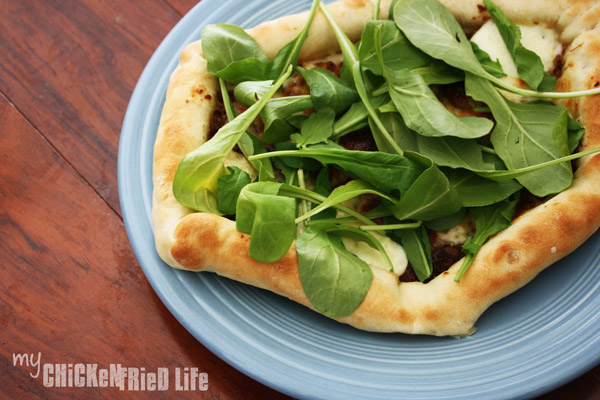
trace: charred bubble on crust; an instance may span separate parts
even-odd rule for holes
[[[564,49],[560,54],[556,55],[556,56],[553,61],[553,67],[549,72],[550,74],[558,79],[562,76],[564,65]]]

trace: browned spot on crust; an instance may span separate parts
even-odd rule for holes
[[[203,97],[207,100],[211,100],[212,98],[213,97],[209,94],[208,94]]]
[[[200,269],[200,266],[206,265],[204,256],[207,252],[218,248],[220,242],[217,237],[217,232],[219,227],[215,219],[206,219],[201,224],[199,218],[188,218],[183,219],[178,226],[175,233],[177,240],[171,250],[172,255],[182,266],[194,269]]]
[[[205,87],[201,85],[195,87],[193,87],[191,92],[191,96],[194,97],[196,95],[200,95],[205,92]]]
[[[477,6],[479,13],[483,13],[487,11],[486,7],[482,4],[477,4]]]
[[[520,253],[518,250],[512,250],[514,251],[510,251],[507,256],[507,260],[509,264],[515,264],[519,262],[521,260]]]
[[[360,9],[366,7],[365,0],[350,0],[345,3],[352,9]]]

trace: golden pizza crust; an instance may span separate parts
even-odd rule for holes
[[[541,270],[571,252],[596,231],[600,223],[600,156],[587,159],[577,172],[572,187],[519,217],[510,227],[487,242],[476,257],[467,274],[457,283],[452,280],[460,267],[461,261],[425,285],[419,282],[400,283],[396,274],[373,268],[373,282],[363,303],[351,314],[338,320],[364,330],[439,335],[467,335],[473,331],[476,320],[491,304],[531,281]],[[182,52],[179,66],[172,75],[155,145],[154,165],[153,221],[157,249],[162,259],[172,267],[196,271],[205,270],[275,292],[312,308],[300,283],[295,245],[280,260],[271,264],[259,263],[248,256],[249,236],[236,231],[234,222],[212,214],[195,213],[176,202],[172,190],[172,182],[180,158],[207,140],[210,117],[217,92],[217,81],[207,73],[200,43],[195,41]],[[568,0],[551,2],[538,1],[498,0],[498,4],[510,18],[519,22],[542,22],[556,27],[561,33],[561,39],[567,47],[563,75],[559,80],[558,90],[584,90],[600,84],[600,34],[597,2]],[[294,38],[303,25],[306,13],[282,18],[249,30],[269,56],[273,57],[279,48]],[[600,145],[600,95],[564,101],[573,116],[587,128],[581,147],[588,148]],[[366,0],[347,0],[331,4],[328,8],[353,40],[359,40],[361,28],[372,16],[372,4]],[[322,15],[317,14],[301,57],[307,59],[322,57],[338,50],[337,41]],[[474,29],[487,18],[474,0],[442,0],[464,25]],[[382,17],[386,17],[389,1],[382,1]]]

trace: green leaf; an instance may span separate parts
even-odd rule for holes
[[[442,232],[447,230],[459,224],[464,218],[466,212],[466,208],[462,208],[457,212],[447,216],[425,222],[425,227],[438,232]]]
[[[400,230],[394,231],[394,235],[400,238],[401,242],[411,266],[416,274],[419,281],[423,282],[429,278],[433,272],[432,259],[429,238],[426,230],[422,225],[421,227],[413,230]]]
[[[261,141],[254,135],[248,132],[244,132],[238,140],[238,145],[244,156],[248,158],[253,155],[267,152]],[[254,161],[249,161],[258,172],[258,177],[260,181],[270,180],[274,180],[274,174],[273,167],[270,160],[258,160]],[[229,96],[224,80],[219,77],[219,82],[224,105],[229,122],[236,117],[234,106]],[[261,97],[267,92],[263,92],[259,97]]]
[[[473,117],[458,117],[451,113],[438,99],[421,76],[406,69],[393,71],[385,67],[384,72],[389,88],[389,93],[394,104],[408,127],[421,135],[431,137],[450,136],[464,138],[476,138],[484,136],[489,133],[493,126],[493,122],[487,118]]]
[[[339,237],[315,228],[310,226],[296,239],[296,246],[298,254],[298,267],[301,283],[308,298],[314,308],[321,313],[329,317],[340,317],[350,314],[361,304],[369,289],[372,281],[372,272],[370,267],[363,261],[345,249]]]
[[[330,108],[334,110],[336,114],[343,112],[353,103],[360,99],[358,94],[354,88],[345,81],[339,78],[331,72],[318,67],[308,70],[298,67],[297,69],[302,75],[310,88],[310,96],[315,109],[318,111],[326,108]]]
[[[569,154],[575,151],[579,144],[579,143],[585,132],[585,128],[576,120],[569,116],[568,121],[567,127],[568,131],[568,140]]]
[[[335,165],[351,177],[368,182],[386,194],[396,191],[402,192],[406,191],[425,168],[422,164],[399,155],[379,152],[358,151],[330,148],[318,149],[313,148],[309,149],[293,151],[273,152],[254,157],[258,159],[264,157],[285,157],[289,156],[310,157],[326,165]]]
[[[392,14],[394,21],[414,46],[432,57],[443,61],[452,66],[479,76],[486,77],[487,73],[483,68],[474,53],[470,43],[462,29],[452,14],[438,0],[400,0],[395,3]]]
[[[508,101],[486,80],[467,74],[467,78],[465,83],[467,94],[477,100],[485,103],[489,106],[496,121],[496,125],[491,135],[491,141],[497,154],[504,162],[509,170],[513,170],[527,167],[558,159],[568,151],[567,126],[567,113],[566,108],[553,105],[549,103],[540,103],[518,104]],[[520,176],[516,179],[533,194],[540,197],[559,192],[570,186],[573,177],[570,163],[564,162],[559,164]]]
[[[341,203],[365,194],[374,194],[393,203],[394,200],[385,194],[377,190],[370,185],[360,180],[353,180],[334,189],[325,201],[307,213],[299,217],[295,222],[298,223],[307,219],[308,219],[322,211]]]
[[[238,102],[243,105],[247,107],[251,106],[255,103],[266,93],[267,93],[273,82],[271,79],[266,81],[248,81],[242,82],[235,86],[234,91],[234,95]]]
[[[424,221],[435,219],[456,213],[461,207],[461,201],[457,194],[451,186],[447,178],[431,160],[417,153],[405,152],[406,157],[410,158],[424,165],[426,169],[412,184],[402,196],[399,201],[390,208],[396,218],[400,220],[412,219]]]
[[[202,31],[202,44],[204,55],[207,61],[208,73],[233,83],[238,83],[248,80],[265,80],[268,60],[265,53],[251,36],[238,26],[226,24],[212,24],[205,27]]]
[[[308,35],[309,29],[314,19],[319,2],[319,0],[313,0],[307,21],[300,32],[297,37],[283,47],[278,53],[273,61],[269,62],[267,75],[272,79],[278,79],[285,71],[289,65],[296,66],[298,62],[299,56],[303,45]]]
[[[295,141],[298,147],[305,147],[309,145],[320,143],[326,143],[333,133],[333,125],[335,117],[335,114],[333,110],[329,108],[325,108],[310,115],[302,124],[300,134],[293,134],[289,137],[294,141]]]
[[[320,7],[325,17],[328,21],[332,28],[339,44],[343,55],[344,63],[342,70],[342,77],[349,82],[353,83],[370,116],[381,131],[383,136],[388,142],[390,147],[394,149],[397,154],[402,155],[403,151],[398,146],[389,135],[382,124],[371,101],[359,61],[357,49],[333,18],[321,0]],[[376,30],[380,33],[380,28]],[[381,41],[377,40],[378,44]]]
[[[475,235],[467,238],[463,246],[463,250],[465,253],[465,258],[461,267],[454,280],[459,281],[471,264],[475,256],[479,251],[481,247],[488,239],[491,236],[510,226],[519,198],[518,194],[512,198],[504,200],[501,202],[484,207],[471,208],[470,212],[474,218],[476,226]]]
[[[464,80],[464,72],[458,69],[454,68],[443,62],[436,60],[434,60],[426,65],[411,69],[411,72],[415,73],[421,76],[428,85],[437,84],[450,84],[460,82]]]
[[[236,228],[239,232],[251,234],[249,250],[249,256],[258,262],[270,263],[278,260],[287,252],[296,234],[296,225],[294,221],[296,212],[296,202],[293,198],[278,196],[281,184],[273,182],[256,182],[243,187],[238,199],[236,209]]]
[[[363,101],[359,101],[352,104],[348,110],[339,118],[335,122],[333,128],[333,135],[336,139],[349,133],[357,131],[367,126],[368,124],[369,112]],[[377,108],[385,102],[387,95],[376,97],[371,100],[373,107]]]
[[[355,226],[338,224],[325,221],[315,221],[310,224],[315,228],[322,231],[339,236],[348,238],[358,242],[362,242],[379,251],[381,254],[390,271],[394,271],[394,267],[385,249],[380,241],[372,234]]]
[[[359,59],[362,67],[378,75],[383,75],[383,71],[379,62],[375,49],[375,28],[380,25],[382,30],[381,37],[382,54],[386,66],[394,70],[401,69],[410,69],[425,66],[434,60],[411,44],[406,37],[397,27],[393,21],[385,20],[379,20],[377,21],[369,21],[365,26],[358,51]]]
[[[235,214],[237,201],[240,193],[243,188],[251,182],[251,179],[248,173],[234,166],[227,167],[228,174],[220,176],[217,183],[218,203],[219,211],[225,215],[231,215]]]
[[[476,141],[452,137],[427,137],[419,135],[409,129],[404,122],[398,113],[384,113],[380,118],[383,123],[394,139],[403,149],[411,151],[417,152],[429,158],[437,165],[453,168],[462,168],[470,170],[483,170],[494,169],[493,164],[489,163],[484,160],[483,153],[481,148]],[[380,151],[388,151],[385,147],[385,142],[381,143],[379,139],[379,133],[376,126],[371,126],[374,138]]]
[[[261,117],[264,124],[264,129],[262,138],[266,144],[273,144],[288,140],[291,134],[297,130],[286,120],[294,114],[313,108],[312,102],[310,96],[305,96],[293,96],[277,98],[273,99],[267,103],[261,113]]]
[[[471,45],[476,56],[480,63],[487,72],[494,76],[498,78],[505,76],[502,66],[498,60],[493,61],[487,52],[483,50],[474,42],[470,42]]]
[[[497,27],[500,34],[516,66],[519,75],[532,89],[542,91],[548,91],[553,90],[556,85],[556,78],[547,73],[539,56],[534,52],[524,47],[521,42],[521,32],[518,26],[514,25],[498,7],[489,0],[484,0],[484,4]]]
[[[196,211],[220,214],[218,209],[216,192],[218,179],[224,171],[224,160],[245,133],[266,103],[275,93],[286,78],[284,74],[258,102],[224,126],[209,140],[185,156],[179,163],[173,182],[173,193],[179,203]],[[292,73],[290,68],[287,76]]]
[[[490,205],[496,203],[505,199],[523,187],[515,180],[510,180],[499,182],[484,178],[468,171],[460,170],[446,170],[444,171],[450,182],[450,184],[459,196],[463,207],[478,207]]]

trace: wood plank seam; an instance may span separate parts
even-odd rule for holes
[[[120,210],[116,210],[96,189],[75,167],[63,154],[48,138],[31,120],[28,116],[23,113],[19,107],[0,89],[0,96],[8,102],[27,122],[43,139],[64,161],[86,185],[90,187],[96,194],[108,207],[119,219],[123,220]]]

